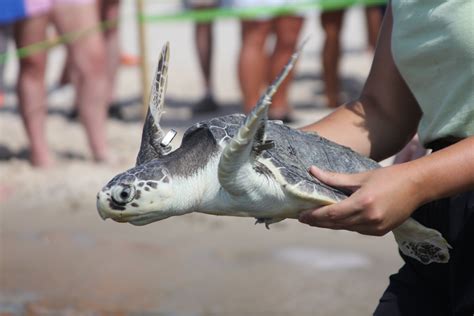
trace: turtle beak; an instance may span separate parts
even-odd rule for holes
[[[104,205],[105,199],[105,195],[102,191],[97,194],[97,200],[96,204],[98,212],[100,216],[103,220],[106,220],[108,218],[110,218],[110,216],[105,210]]]

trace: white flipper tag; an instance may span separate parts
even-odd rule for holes
[[[171,129],[163,138],[160,144],[163,147],[167,147],[171,142],[177,134],[177,132],[173,129]]]

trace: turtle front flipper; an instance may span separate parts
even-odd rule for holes
[[[268,118],[268,108],[271,103],[271,99],[280,85],[287,76],[294,66],[301,50],[301,47],[292,56],[279,75],[267,89],[258,102],[256,106],[247,117],[237,133],[227,145],[224,150],[221,156],[218,167],[218,179],[223,188],[230,193],[236,195],[240,195],[245,194],[248,183],[250,177],[249,173],[253,173],[253,168],[244,168],[252,166],[255,157],[268,147],[271,147],[271,142],[266,142],[265,136],[265,131]]]
[[[172,138],[174,135],[171,134],[166,137],[164,132],[160,126],[160,120],[163,113],[164,101],[167,84],[169,57],[170,54],[169,43],[166,43],[162,50],[152,86],[150,95],[148,111],[142,133],[142,138],[139,152],[137,156],[136,165],[140,165],[153,159],[162,157],[171,151],[170,140],[164,138]]]
[[[428,264],[433,262],[438,263],[447,263],[450,258],[449,249],[453,248],[449,244],[443,237],[439,231],[426,227],[415,220],[410,218],[393,230],[393,233],[396,241],[402,253],[419,261],[424,264]]]

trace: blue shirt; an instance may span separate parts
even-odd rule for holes
[[[26,13],[25,4],[23,0],[0,0],[0,24],[6,24],[14,22],[25,17],[26,17]]]

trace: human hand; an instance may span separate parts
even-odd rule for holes
[[[417,170],[402,164],[355,174],[341,174],[324,171],[313,166],[310,169],[310,173],[322,182],[330,186],[339,188],[353,193],[350,197],[340,202],[300,213],[299,220],[303,223],[313,226],[334,229],[343,229],[357,232],[368,235],[382,236],[404,222],[421,203],[421,199],[419,195],[419,186],[417,182]]]

